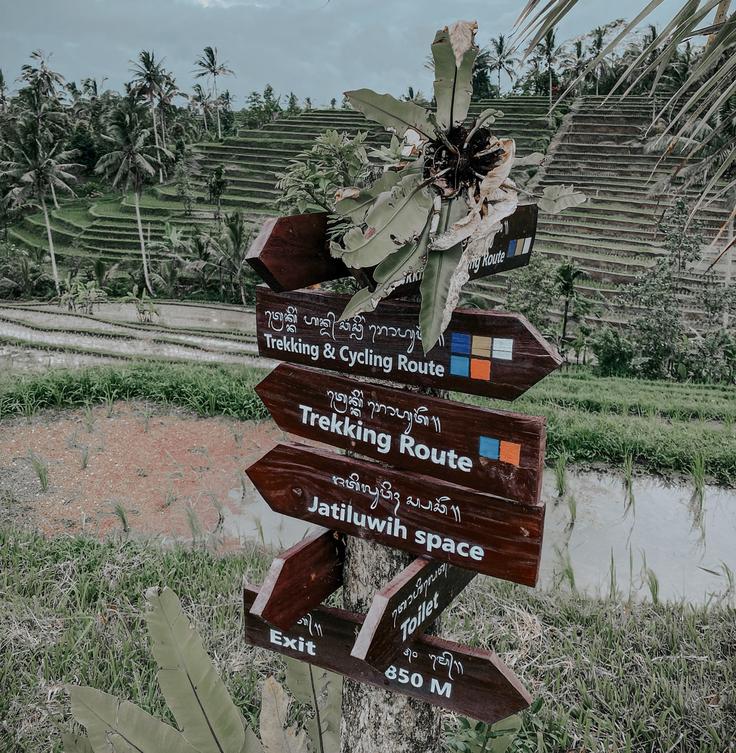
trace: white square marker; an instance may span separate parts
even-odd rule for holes
[[[513,346],[513,339],[493,338],[492,357],[497,359],[506,360],[512,360]]]

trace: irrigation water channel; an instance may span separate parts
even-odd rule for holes
[[[579,592],[594,596],[608,597],[613,586],[619,598],[652,599],[654,590],[661,601],[686,601],[699,604],[723,600],[736,602],[731,574],[736,572],[736,490],[706,485],[701,499],[688,484],[669,484],[653,476],[634,477],[629,495],[621,476],[591,471],[568,471],[565,495],[558,496],[553,472],[548,470],[545,475],[543,495],[547,506],[540,587],[570,589],[573,585]],[[272,512],[254,489],[243,501],[243,489],[231,490],[231,505],[224,522],[225,534],[229,537],[257,540],[276,550],[290,546],[316,527]],[[243,512],[232,513],[239,506]]]

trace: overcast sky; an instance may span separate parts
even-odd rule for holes
[[[0,0],[0,67],[9,83],[14,82],[30,51],[37,48],[53,53],[52,64],[69,80],[107,77],[106,87],[119,88],[129,77],[129,61],[142,49],[153,49],[174,73],[180,88],[188,89],[192,82],[193,61],[205,45],[215,46],[237,75],[223,83],[236,96],[235,107],[242,106],[248,93],[270,82],[280,95],[293,90],[300,98],[311,96],[314,105],[327,104],[333,95],[339,102],[343,90],[365,86],[399,95],[410,85],[430,93],[431,75],[423,66],[435,30],[457,19],[477,19],[479,26],[478,42],[485,46],[491,36],[510,32],[523,0]],[[580,8],[558,31],[558,39],[575,36],[616,17],[632,17],[645,0],[580,0]],[[677,2],[670,0],[659,13],[660,20]]]

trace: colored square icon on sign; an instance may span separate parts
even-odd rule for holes
[[[491,338],[486,336],[473,336],[472,343],[472,355],[481,357],[490,358],[491,352]]]
[[[520,461],[520,455],[521,445],[517,443],[505,441],[501,441],[500,446],[499,459],[503,462],[519,466]]]
[[[511,239],[508,246],[507,253],[507,257],[512,257],[515,255],[517,246],[517,239]]]
[[[508,360],[512,360],[513,350],[513,339],[501,338],[493,338],[493,344],[492,355],[494,359]]]
[[[469,355],[471,350],[471,336],[466,333],[453,332],[451,335],[451,352],[454,354]]]
[[[500,444],[499,439],[484,436],[480,436],[479,449],[479,455],[494,460],[499,460]]]
[[[490,381],[491,375],[491,361],[486,359],[472,358],[470,365],[470,375],[472,379]]]
[[[452,355],[450,362],[450,373],[455,376],[469,377],[470,369],[470,360],[468,357],[456,355]]]

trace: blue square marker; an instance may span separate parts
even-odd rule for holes
[[[451,338],[451,353],[456,354],[469,355],[471,348],[471,338],[469,334],[465,333],[453,332]]]
[[[516,239],[511,239],[508,246],[507,255],[508,257],[512,257],[514,256],[516,251],[517,241]]]
[[[480,456],[495,460],[499,460],[500,444],[499,439],[484,436],[480,436],[479,453]]]
[[[450,362],[450,373],[455,376],[468,377],[470,368],[470,360],[468,357],[453,355],[452,354]]]

